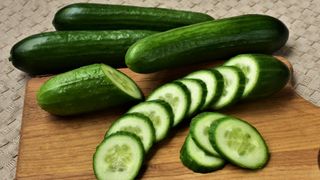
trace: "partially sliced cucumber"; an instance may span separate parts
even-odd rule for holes
[[[117,132],[105,138],[97,148],[95,153],[93,157],[93,167],[95,175],[98,180],[107,180],[130,179],[134,179],[138,174],[144,159],[144,149],[142,144],[139,138],[135,134],[127,132]]]
[[[290,76],[290,72],[287,66],[272,56],[271,55],[257,54],[244,54],[233,57],[224,64],[227,66],[235,66],[241,69],[244,74],[246,78],[246,83],[244,91],[242,98],[247,99],[253,99],[265,97],[269,96],[273,94],[281,89],[286,85],[288,81]]]
[[[213,102],[217,100],[217,98],[219,98],[222,92],[223,88],[223,79],[220,73],[214,70],[201,70],[188,74],[185,78],[197,79],[202,81],[205,83],[207,91],[206,99],[204,104],[202,108],[200,109],[205,109]]]
[[[248,123],[242,120],[231,117],[225,117],[214,122],[211,126],[209,132],[209,137],[210,141],[213,146],[219,153],[222,157],[234,164],[244,168],[253,169],[259,169],[265,166],[268,161],[269,157],[268,148],[264,140],[257,130],[257,129],[252,126]]]
[[[191,100],[190,97],[190,93],[186,86],[179,82],[172,82],[164,85],[158,88],[150,94],[147,100],[156,100],[158,99],[163,100],[170,104],[174,114],[174,119],[173,126],[175,126],[179,124],[186,116],[189,109],[190,104]]]
[[[124,115],[112,123],[111,127],[110,127],[105,136],[106,137],[107,137],[112,134],[119,131],[124,131],[133,133],[137,135],[140,139],[144,147],[145,152],[148,152],[149,150],[152,146],[155,141],[155,130],[152,124],[152,123],[148,117],[140,113],[130,113]]]
[[[214,109],[220,109],[231,105],[237,102],[242,96],[245,85],[245,77],[244,75],[239,68],[230,66],[221,66],[217,68],[214,69],[221,73],[223,77],[224,86],[223,91],[220,97],[217,101],[213,103],[211,107]]]
[[[190,92],[191,98],[191,102],[190,107],[188,113],[189,116],[191,116],[195,113],[202,107],[205,102],[207,91],[205,83],[203,81],[195,79],[180,79],[178,81],[184,84],[188,89],[191,93]]]
[[[198,147],[191,137],[192,136],[188,135],[180,152],[180,159],[185,166],[191,170],[195,172],[204,173],[212,172],[213,171],[223,168],[226,162],[222,159],[205,153],[202,149]]]
[[[106,65],[102,66],[101,66],[103,71],[106,75],[106,79],[107,78],[110,80],[119,88],[124,92],[137,99],[142,99],[143,97],[143,95],[141,91],[133,80],[123,73],[119,71],[108,66],[104,66]]]
[[[169,131],[173,123],[173,120],[174,116],[170,105],[166,102],[162,100],[155,100],[151,101],[146,101],[138,104],[131,108],[127,113],[131,113],[136,112],[141,113],[148,117],[151,121],[154,127],[155,131],[155,137],[157,142],[165,138]]]
[[[213,148],[209,140],[209,131],[210,127],[213,122],[227,116],[222,114],[214,112],[203,112],[194,117],[191,122],[190,129],[190,134],[193,139],[197,145],[201,148],[207,153],[214,156],[219,157],[221,157],[217,151]]]

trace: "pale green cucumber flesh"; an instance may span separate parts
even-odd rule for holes
[[[118,119],[112,123],[111,127],[109,129],[106,133],[105,137],[107,137],[110,135],[119,131],[123,131],[133,133],[137,135],[140,139],[144,147],[145,152],[148,152],[149,150],[152,146],[155,141],[155,130],[149,118],[144,115],[140,113],[129,113],[122,116]]]
[[[220,113],[212,112],[203,112],[194,117],[191,122],[190,129],[190,134],[196,144],[201,148],[207,153],[214,156],[219,157],[221,157],[217,151],[213,148],[209,140],[209,131],[210,127],[213,122],[227,116]]]
[[[189,109],[190,101],[190,93],[188,89],[182,83],[178,82],[172,82],[164,85],[158,88],[151,93],[147,99],[148,101],[151,100],[155,100],[159,99],[167,102],[171,107],[173,111],[174,115],[174,119],[173,126],[175,126],[179,124],[186,116]]]
[[[265,166],[269,159],[269,155],[268,148],[264,140],[257,130],[253,126],[246,122],[242,120],[231,117],[225,117],[214,122],[211,126],[209,132],[209,137],[210,141],[213,146],[219,153],[222,157],[234,164],[241,167],[251,169],[259,169]]]
[[[245,85],[245,77],[241,71],[237,67],[227,66],[221,66],[217,68],[214,69],[221,73],[223,77],[224,85],[223,91],[221,95],[217,101],[213,103],[211,107],[214,109],[220,109],[231,105],[237,102],[242,96]]]
[[[104,180],[108,179],[112,180],[123,179],[134,179],[138,174],[143,162],[144,158],[144,149],[142,144],[138,137],[134,134],[126,132],[117,132],[105,138],[97,148],[95,153],[93,157],[93,167],[95,175],[98,180]]]
[[[151,101],[146,101],[138,104],[130,109],[128,112],[129,113],[137,112],[143,114],[148,117],[151,121],[154,127],[155,131],[156,141],[159,141],[165,138],[169,132],[169,129],[172,127],[173,121],[174,116],[170,105],[166,102],[162,100],[153,100]]]
[[[198,147],[191,137],[192,136],[188,135],[180,152],[180,159],[185,166],[191,170],[195,172],[202,173],[206,173],[214,171],[223,168],[226,162],[222,159],[205,153],[202,149]]]

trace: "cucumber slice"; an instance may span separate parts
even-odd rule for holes
[[[244,74],[246,78],[246,83],[243,95],[242,96],[243,99],[253,99],[265,97],[269,96],[282,89],[286,85],[288,81],[290,76],[290,72],[287,66],[272,56],[268,55],[260,54],[244,54],[233,57],[224,64],[230,66],[235,66],[240,68]]]
[[[257,130],[257,129],[252,126],[248,123],[242,120],[231,117],[225,117],[214,122],[211,126],[209,132],[209,138],[212,145],[219,153],[223,157],[227,160],[234,164],[244,168],[253,169],[259,169],[265,166],[269,159],[269,155],[268,148],[264,140]]]
[[[127,132],[117,132],[105,138],[97,148],[95,153],[93,157],[93,167],[95,176],[99,180],[104,180],[108,179],[112,180],[125,179],[134,179],[138,174],[144,159],[144,149],[142,144],[139,138],[135,134]]]
[[[198,147],[191,137],[192,136],[188,135],[181,149],[180,154],[180,159],[185,166],[191,170],[195,172],[204,173],[206,173],[223,168],[226,162],[222,159],[205,153],[202,149]]]
[[[142,99],[143,96],[140,90],[136,84],[133,80],[123,73],[117,70],[110,67],[111,66],[107,66],[103,65],[105,66],[101,66],[102,69],[108,79],[112,81],[112,83],[113,83],[124,92],[125,92],[132,96],[138,99]]]
[[[190,107],[188,113],[189,116],[191,116],[195,113],[202,107],[205,102],[207,91],[205,83],[203,81],[195,79],[181,79],[177,81],[180,82],[184,84],[188,89],[188,90],[193,93],[190,93],[191,101]]]
[[[220,98],[215,102],[212,104],[211,108],[216,109],[220,109],[231,105],[237,102],[242,96],[245,85],[245,77],[244,75],[239,68],[230,66],[221,66],[217,68],[214,68],[221,73],[223,77],[224,85],[223,91]]]
[[[219,157],[221,157],[217,151],[213,148],[209,140],[209,132],[210,126],[213,122],[227,116],[222,114],[214,112],[203,112],[194,117],[191,122],[190,129],[190,134],[193,139],[198,146],[207,153],[214,156]]]
[[[157,142],[165,138],[169,131],[173,123],[173,120],[174,116],[170,105],[166,102],[162,100],[154,100],[152,101],[147,101],[140,103],[137,105],[131,108],[128,112],[129,113],[137,112],[142,114],[148,117],[151,121],[155,130],[155,134],[156,142]]]
[[[223,78],[221,74],[217,71],[213,70],[201,70],[188,74],[185,78],[189,79],[189,78],[193,79],[197,79],[202,81],[205,83],[207,91],[206,99],[204,104],[202,108],[200,109],[205,109],[213,102],[217,100],[217,98],[219,98],[222,92],[223,88]]]
[[[137,135],[140,139],[144,147],[145,152],[148,152],[149,150],[152,146],[155,141],[155,130],[150,119],[144,115],[140,113],[130,113],[124,115],[112,123],[111,127],[110,127],[105,136],[106,137],[107,137],[112,134],[119,131],[124,131],[133,133]]]
[[[186,116],[189,109],[190,104],[191,100],[190,97],[190,93],[186,86],[179,82],[172,82],[164,85],[158,88],[150,94],[147,100],[156,100],[158,99],[166,101],[170,105],[172,109],[174,114],[174,118],[173,125],[174,126],[178,125]]]

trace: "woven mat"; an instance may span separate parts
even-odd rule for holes
[[[320,107],[320,0],[271,0],[267,1],[261,0],[229,0],[225,1],[213,0],[180,0],[176,1],[152,0],[95,0],[90,2],[121,4],[127,4],[141,6],[163,7],[203,12],[207,13],[216,18],[220,18],[249,13],[259,13],[271,15],[283,21],[290,28],[290,36],[286,47],[276,53],[286,57],[290,60],[294,68],[294,85],[295,91],[307,100]],[[51,23],[54,13],[63,6],[78,1],[72,0],[1,0],[0,5],[0,103],[0,179],[13,179],[15,176],[15,170],[19,140],[19,134],[21,122],[25,84],[29,77],[25,74],[13,68],[8,59],[10,49],[13,44],[29,35],[41,32],[54,30]]]

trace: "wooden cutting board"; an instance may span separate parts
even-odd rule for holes
[[[231,178],[270,179],[320,179],[319,160],[320,134],[320,108],[314,106],[295,94],[289,85],[280,92],[269,98],[251,102],[241,102],[221,112],[239,117],[253,124],[262,134],[270,148],[271,158],[267,166],[262,170],[256,172],[242,169],[228,164],[224,169],[212,173],[204,174],[194,173],[182,165],[179,159],[179,152],[187,133],[190,120],[186,119],[182,125],[173,130],[169,137],[154,147],[147,160],[138,178],[149,179],[226,179]],[[36,102],[35,96],[38,89],[47,78],[32,78],[27,84],[22,124],[20,147],[17,169],[17,179],[94,179],[92,167],[92,157],[96,147],[102,139],[111,122],[125,112],[128,107],[124,107],[68,118],[53,116],[40,109]],[[146,95],[153,89],[163,83],[174,79],[194,70],[217,65],[211,63],[202,65],[145,75],[136,74],[127,69],[121,70],[134,79]]]

